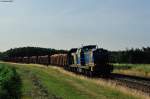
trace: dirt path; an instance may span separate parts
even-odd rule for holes
[[[44,86],[43,85],[40,80],[36,75],[36,73],[35,75],[32,71],[28,70],[21,70],[21,72],[19,73],[21,76],[21,78],[23,81],[22,82],[28,83],[26,82],[30,83],[31,89],[32,90],[28,90],[24,92],[26,93],[23,93],[23,99],[63,99],[61,98],[56,96],[56,95],[49,93],[46,87]],[[22,79],[27,79],[25,80]]]

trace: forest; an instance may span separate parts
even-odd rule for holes
[[[134,48],[130,49],[127,49],[123,51],[110,51],[110,57],[111,55],[110,59],[110,62],[113,63],[124,63],[139,64],[146,64],[150,63],[150,47],[144,47],[140,49],[138,48],[132,49]]]

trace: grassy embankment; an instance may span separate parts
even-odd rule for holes
[[[60,68],[54,67],[48,66],[50,67],[43,67],[42,65],[24,64],[1,63],[0,63],[0,66],[5,65],[12,67],[15,67],[17,72],[20,76],[22,84],[21,90],[22,94],[22,99],[140,99],[139,95],[135,96],[136,95],[132,93],[125,90],[123,91],[117,86],[118,87],[113,87],[112,84],[106,84],[106,82],[101,82],[100,80],[92,79],[87,78],[80,75],[76,75],[72,73],[66,71]]]
[[[131,75],[139,76],[146,77],[150,77],[150,64],[113,64],[113,65],[115,69],[114,68],[114,73],[119,73]]]

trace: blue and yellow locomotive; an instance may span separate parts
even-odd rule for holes
[[[108,64],[109,62],[109,55],[108,51],[103,49],[99,49],[96,45],[87,45],[89,46],[84,46],[80,48],[75,48],[70,50],[68,54],[68,65],[67,69],[68,68],[72,71],[85,74],[86,75],[91,75],[89,76],[96,75],[107,75],[111,73],[113,69],[113,66],[112,66]]]

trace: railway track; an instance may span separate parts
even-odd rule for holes
[[[119,74],[113,73],[110,78],[110,80],[115,81],[117,85],[121,85],[124,86],[137,90],[141,92],[143,92],[149,95],[150,97],[150,78],[144,78],[135,76],[131,76],[122,74]]]

